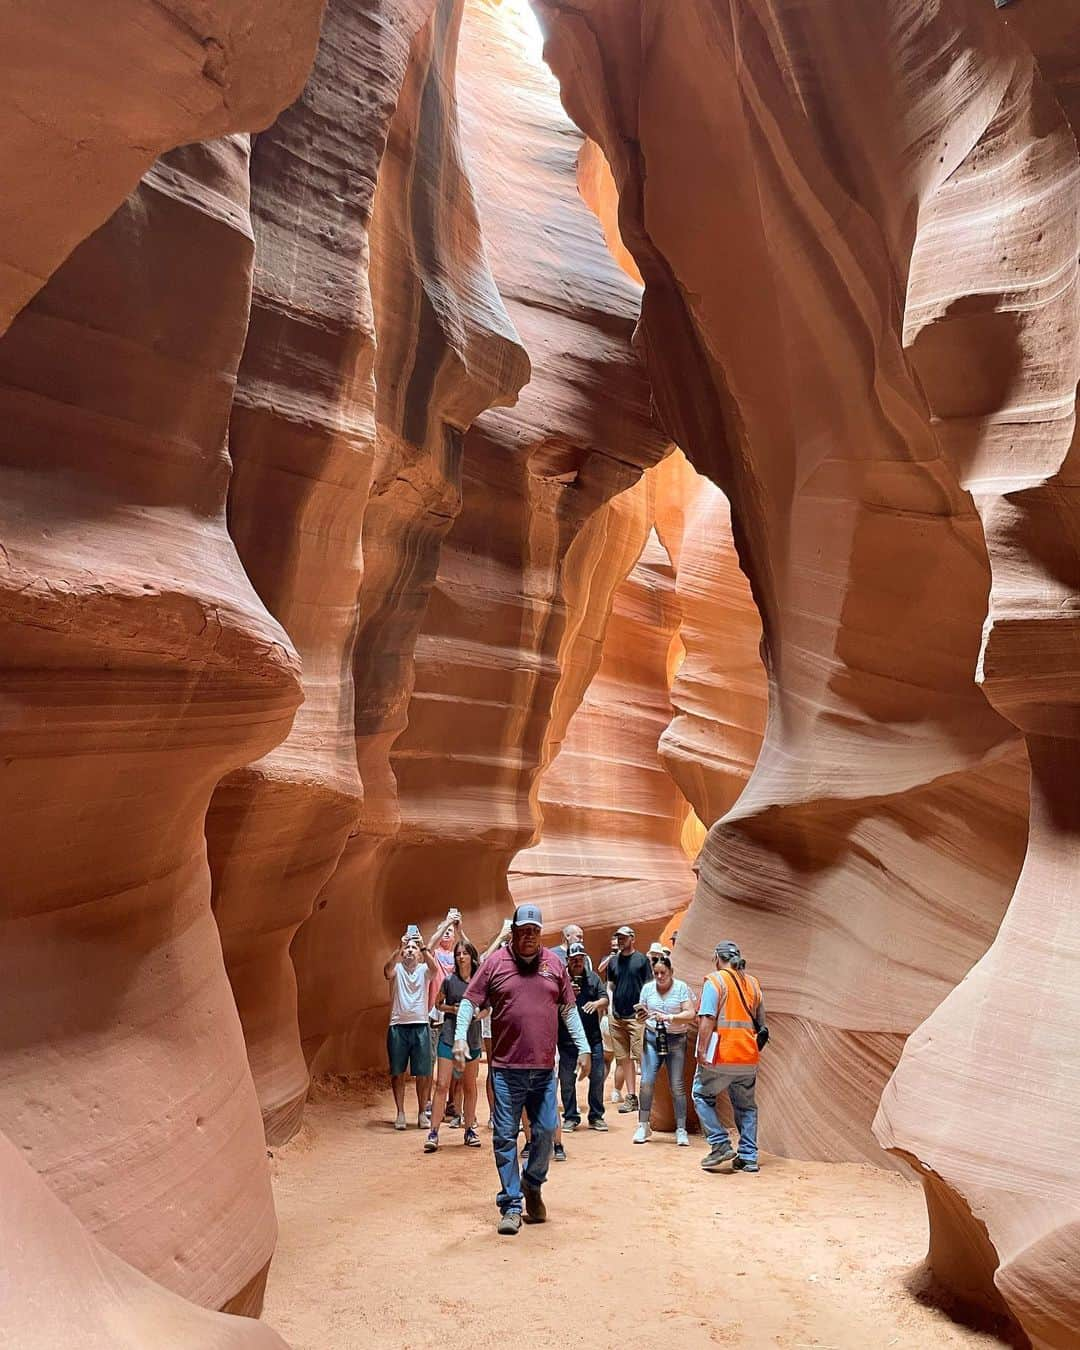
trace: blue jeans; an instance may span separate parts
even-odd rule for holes
[[[501,1213],[521,1213],[523,1206],[522,1181],[519,1171],[517,1141],[523,1108],[528,1113],[531,1129],[531,1139],[523,1183],[536,1190],[546,1182],[555,1133],[558,1123],[555,1069],[527,1069],[493,1068],[490,1074],[494,1092],[493,1129],[493,1147],[501,1184],[497,1202]]]
[[[577,1101],[576,1077],[578,1062],[578,1053],[576,1047],[565,1051],[560,1046],[558,1075],[562,1101],[564,1122],[579,1124],[581,1119]],[[604,1117],[603,1090],[606,1072],[602,1042],[590,1047],[591,1063],[588,1092],[588,1119],[591,1123]]]
[[[756,1072],[733,1079],[731,1066],[706,1067],[699,1064],[695,1073],[692,1092],[695,1108],[710,1146],[731,1147],[731,1141],[728,1132],[717,1116],[715,1106],[717,1094],[726,1090],[730,1097],[739,1138],[738,1156],[748,1161],[757,1161],[757,1136],[758,1114],[755,1099]]]
[[[685,1067],[687,1040],[687,1034],[673,1035],[669,1033],[666,1060],[670,1088],[674,1106],[677,1129],[685,1129],[687,1121],[687,1104],[685,1084]],[[655,1032],[647,1028],[644,1036],[639,1094],[639,1122],[649,1123],[655,1083],[662,1061],[658,1053]]]

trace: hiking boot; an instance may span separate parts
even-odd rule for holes
[[[639,1110],[639,1104],[637,1094],[627,1094],[617,1109],[620,1114],[635,1113]]]
[[[637,1127],[633,1137],[633,1143],[638,1144],[643,1144],[648,1141],[651,1135],[651,1125],[645,1122],[640,1122]]]
[[[403,1130],[407,1129],[407,1120],[404,1112],[399,1112],[394,1123],[395,1130]]]
[[[572,1133],[578,1129],[580,1124],[580,1120],[569,1120],[564,1118],[563,1125],[564,1132]]]
[[[525,1204],[525,1222],[532,1224],[537,1224],[545,1222],[547,1218],[547,1213],[540,1189],[526,1184],[523,1188],[523,1192]]]
[[[432,1153],[438,1150],[439,1144],[438,1130],[431,1129],[424,1143],[423,1149],[425,1153]]]
[[[600,1117],[595,1120],[589,1121],[589,1129],[601,1132],[609,1132],[609,1127],[603,1117]]]
[[[716,1145],[711,1148],[709,1152],[701,1161],[701,1167],[705,1170],[712,1172],[717,1171],[725,1164],[734,1160],[736,1156],[734,1150],[728,1145]]]
[[[677,1146],[690,1146],[690,1141],[688,1131],[684,1128],[677,1128],[675,1140]]]
[[[555,1162],[565,1162],[567,1158],[564,1146],[561,1144],[554,1145],[553,1156]]]
[[[501,1216],[497,1228],[498,1235],[516,1235],[521,1228],[522,1217],[519,1211],[509,1211]]]
[[[732,1170],[750,1173],[757,1173],[760,1169],[757,1161],[740,1157],[736,1157],[732,1165]]]
[[[467,1127],[464,1133],[463,1140],[464,1145],[477,1148],[481,1147],[481,1141],[476,1129],[472,1127]]]

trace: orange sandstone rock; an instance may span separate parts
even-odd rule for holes
[[[261,1124],[213,916],[203,823],[214,784],[285,737],[300,697],[298,660],[288,637],[259,603],[225,528],[226,427],[248,316],[252,256],[245,137],[174,150],[157,164],[108,223],[79,247],[0,340],[0,654],[6,694],[0,727],[6,831],[0,931],[0,1127],[92,1235],[151,1279],[205,1306],[257,1309],[276,1232]]]
[[[303,660],[304,701],[287,740],[262,759],[229,776],[215,793],[207,821],[214,908],[270,1143],[287,1140],[299,1123],[309,1080],[299,1040],[295,976],[288,947],[336,864],[361,811],[362,794],[354,731],[356,607],[363,574],[362,531],[375,458],[375,322],[369,280],[369,231],[379,166],[414,36],[433,6],[429,0],[332,1],[327,10],[314,69],[300,99],[257,139],[252,164],[252,207],[257,252],[252,310],[229,431],[234,470],[229,497],[229,528],[245,567],[264,603],[289,633]]]
[[[187,1301],[155,1283],[94,1239],[6,1138],[0,1134],[0,1227],[4,1234],[0,1265],[4,1296],[0,1303],[0,1343],[25,1350],[53,1350],[60,1345],[76,1345],[84,1350],[218,1350],[286,1350],[285,1343],[270,1327],[249,1318],[215,1313]]]
[[[990,579],[979,516],[939,448],[926,399],[904,353],[900,316],[921,201],[959,165],[976,111],[962,83],[951,129],[929,135],[921,98],[943,50],[961,42],[978,4],[794,5],[629,4],[538,2],[569,110],[607,152],[621,193],[620,231],[645,280],[642,341],[659,404],[675,441],[730,497],[737,546],[761,615],[771,708],[761,752],[742,796],[712,828],[701,854],[698,895],[680,934],[681,958],[702,973],[718,935],[739,938],[769,994],[776,1035],[763,1085],[763,1142],[779,1151],[828,1157],[881,1158],[868,1129],[879,1093],[909,1033],[963,975],[993,937],[1018,868],[1024,837],[1024,760],[1013,729],[989,707],[973,680]]]
[[[110,216],[160,154],[180,144],[262,128],[298,94],[312,62],[323,0],[119,0],[109,6],[107,24],[95,7],[66,0],[41,0],[31,5],[8,5],[0,15],[0,48],[5,76],[0,99],[0,176],[6,187],[0,210],[0,333],[77,245]]]
[[[579,701],[587,675],[570,694],[563,653],[589,611],[593,671],[612,590],[631,565],[640,541],[617,576],[598,533],[595,555],[578,548],[609,499],[662,454],[666,445],[650,418],[647,381],[630,345],[640,292],[612,261],[599,224],[576,191],[581,138],[559,106],[556,86],[507,8],[477,0],[465,7],[458,70],[462,138],[490,269],[531,365],[531,376],[514,406],[483,411],[466,431],[425,525],[375,527],[371,506],[366,523],[386,577],[368,603],[362,591],[358,659],[367,660],[356,731],[367,798],[361,827],[292,948],[300,970],[303,1034],[319,1066],[345,1068],[384,1062],[386,994],[381,965],[407,921],[429,927],[454,903],[466,912],[468,933],[484,946],[508,908],[507,863],[536,832],[533,796],[554,711]],[[380,519],[417,500],[429,482],[413,470],[387,489]],[[597,610],[590,578],[596,568],[610,569],[610,583]],[[350,983],[323,974],[342,969],[341,950],[349,951]],[[388,549],[395,536],[401,539],[396,573]],[[418,635],[403,627],[414,607]],[[395,652],[414,653],[412,670]]]

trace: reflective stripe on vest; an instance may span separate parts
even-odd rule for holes
[[[718,1017],[716,1023],[716,1048],[710,1059],[711,1065],[728,1064],[757,1064],[760,1058],[754,1022],[743,1019]],[[736,1012],[745,1013],[733,972],[725,969],[714,973],[707,978],[717,990],[718,1003],[726,1013]],[[760,989],[752,976],[746,976],[741,993],[752,1010],[760,1006]]]

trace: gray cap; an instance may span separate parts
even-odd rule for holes
[[[627,924],[618,928],[615,932],[615,936],[622,936],[635,937],[635,930]]]
[[[512,920],[513,926],[518,927],[526,925],[535,925],[542,928],[543,924],[541,909],[536,904],[522,904],[517,907]]]
[[[583,943],[575,942],[570,945],[568,951],[568,959],[578,956],[584,957],[587,955],[585,947]]]
[[[716,956],[725,961],[729,962],[736,961],[741,959],[741,953],[739,947],[733,941],[725,941],[718,944],[715,949]]]

